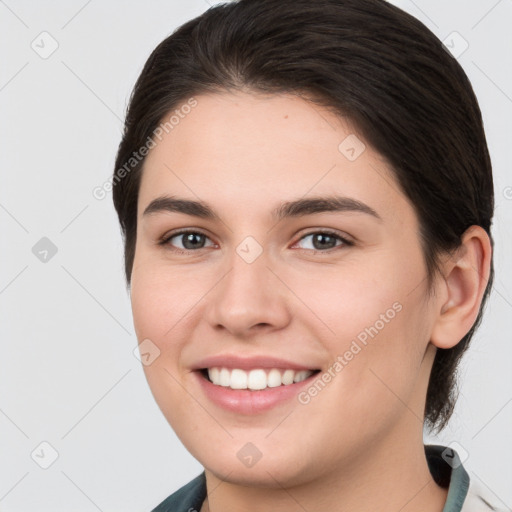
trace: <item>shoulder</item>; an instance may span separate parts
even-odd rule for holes
[[[448,488],[447,500],[443,512],[512,512],[511,508],[507,509],[504,505],[486,486],[481,483],[476,475],[470,476],[464,467],[456,448],[458,444],[454,443],[450,446],[434,445],[425,445],[425,451],[429,468],[434,479],[441,487]]]
[[[499,501],[494,494],[493,494],[485,487],[480,483],[476,477],[472,476],[470,478],[470,483],[466,499],[462,508],[461,512],[487,512],[491,511],[498,512],[511,512],[511,509],[505,508],[504,504]]]
[[[206,496],[206,486],[205,473],[203,472],[167,498],[155,508],[154,508],[152,512],[199,512],[199,511]]]

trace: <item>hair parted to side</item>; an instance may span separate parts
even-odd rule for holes
[[[383,0],[242,0],[210,8],[200,16],[184,24],[157,46],[147,61],[132,93],[115,165],[114,175],[148,139],[171,111],[202,93],[238,90],[269,94],[289,93],[299,95],[348,118],[364,139],[388,161],[403,192],[412,203],[420,223],[420,233],[429,285],[438,271],[439,256],[459,248],[463,232],[472,225],[479,225],[487,232],[494,246],[490,230],[494,208],[492,170],[479,106],[470,83],[462,68],[433,33],[415,18]],[[466,336],[452,349],[437,349],[428,388],[424,420],[430,431],[442,431],[451,417],[457,396],[456,374],[459,362],[481,320],[482,312],[493,282],[494,267],[491,259],[490,276],[476,322]],[[140,159],[113,187],[113,198],[125,242],[125,274],[129,286],[135,251],[138,192],[144,159]]]

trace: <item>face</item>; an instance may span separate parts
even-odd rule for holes
[[[275,486],[275,481],[299,484],[348,468],[378,449],[388,450],[405,440],[421,440],[424,400],[433,353],[429,340],[435,311],[427,299],[426,271],[419,241],[418,221],[412,207],[400,189],[388,164],[355,130],[349,122],[301,98],[286,95],[264,96],[240,92],[196,96],[197,105],[151,150],[145,161],[138,203],[138,228],[131,289],[134,323],[138,339],[152,354],[143,370],[161,410],[188,450],[210,471],[236,482]]]

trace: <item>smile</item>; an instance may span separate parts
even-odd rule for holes
[[[298,370],[273,368],[267,369],[257,368],[249,370],[245,370],[237,368],[231,369],[224,367],[213,367],[202,370],[202,375],[215,385],[230,388],[234,390],[248,390],[255,391],[289,385],[302,382],[319,370]]]
[[[313,363],[305,364],[299,361],[261,354],[253,354],[249,357],[226,353],[206,357],[194,363],[191,367],[192,373],[205,398],[213,404],[225,410],[238,414],[249,415],[260,414],[271,411],[274,407],[292,405],[300,392],[317,378],[321,365]],[[308,354],[302,354],[302,361],[315,360]]]

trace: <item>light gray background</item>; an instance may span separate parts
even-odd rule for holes
[[[147,511],[202,470],[201,466],[183,448],[154,403],[140,365],[132,352],[137,345],[122,270],[122,244],[110,193],[103,201],[93,198],[92,189],[106,181],[112,171],[126,104],[135,80],[152,49],[176,27],[210,7],[206,0],[172,1],[56,1],[0,0],[1,66],[0,70],[1,162],[0,214],[2,249],[0,272],[1,344],[0,371],[0,511]],[[496,281],[483,323],[461,370],[461,392],[455,416],[443,435],[426,441],[448,444],[455,440],[470,455],[465,462],[471,476],[487,486],[505,506],[512,507],[512,346],[511,342],[512,296],[512,232],[512,72],[511,0],[406,0],[393,2],[417,17],[443,40],[453,41],[454,51],[466,50],[458,58],[471,79],[482,109],[494,168],[497,205],[494,229]],[[31,250],[42,237],[48,237],[59,251],[42,263]],[[51,462],[52,450],[41,442],[48,442],[59,456],[47,470],[40,467]],[[47,59],[39,55],[52,50],[53,39],[59,46]]]

